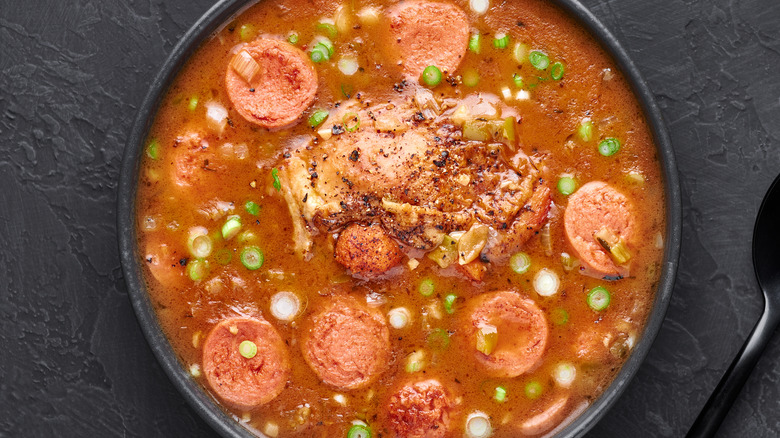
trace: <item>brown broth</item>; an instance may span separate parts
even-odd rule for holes
[[[252,24],[256,34],[285,36],[294,29],[300,36],[300,45],[314,38],[314,25],[320,17],[332,17],[337,4],[318,0],[263,1],[246,10],[202,45],[185,66],[162,102],[149,137],[158,141],[160,159],[143,158],[137,203],[140,258],[148,246],[165,242],[178,258],[188,259],[187,238],[190,227],[203,226],[217,234],[225,219],[211,220],[198,211],[213,200],[229,201],[266,256],[261,269],[252,272],[240,265],[236,240],[215,242],[214,253],[225,247],[233,256],[226,266],[211,260],[208,278],[194,283],[183,272],[175,282],[162,285],[147,272],[149,291],[161,323],[184,367],[200,366],[202,340],[221,319],[239,314],[261,316],[273,324],[289,346],[293,373],[284,392],[270,403],[247,412],[224,405],[250,428],[263,431],[269,421],[279,425],[279,436],[344,436],[353,419],[366,421],[378,436],[389,436],[378,415],[392,390],[410,377],[404,370],[405,358],[415,350],[426,350],[427,364],[419,376],[444,381],[460,403],[452,415],[450,436],[462,436],[466,414],[478,410],[489,414],[496,437],[517,435],[514,425],[542,411],[560,395],[567,394],[571,413],[592,402],[607,386],[624,360],[610,356],[599,362],[585,362],[574,355],[577,337],[586,330],[640,337],[654,296],[662,253],[655,242],[664,232],[664,203],[661,172],[650,132],[635,97],[608,55],[574,20],[547,2],[536,0],[499,1],[482,17],[469,12],[467,3],[456,1],[482,35],[482,54],[468,53],[458,72],[475,67],[482,77],[477,87],[440,85],[434,92],[449,98],[480,91],[500,95],[502,86],[513,88],[512,73],[520,73],[528,82],[537,71],[527,62],[519,66],[512,58],[512,46],[518,41],[545,52],[566,66],[563,81],[544,80],[532,89],[529,101],[512,102],[523,118],[517,128],[521,148],[538,162],[553,189],[553,207],[548,220],[553,254],[547,255],[537,235],[521,249],[531,257],[532,267],[526,274],[515,274],[506,263],[491,265],[483,282],[472,282],[453,268],[442,269],[422,255],[415,271],[405,267],[388,279],[365,281],[353,279],[333,258],[333,235],[315,235],[313,258],[305,262],[292,253],[292,222],[284,198],[274,189],[271,169],[278,166],[297,136],[313,134],[305,121],[285,130],[270,132],[246,121],[232,109],[223,83],[232,48],[240,42],[241,25]],[[405,307],[413,312],[412,326],[402,330],[391,329],[392,360],[389,371],[367,389],[351,391],[336,390],[319,381],[302,357],[298,342],[299,324],[334,293],[349,293],[376,299],[383,314],[393,307]],[[574,174],[580,185],[596,179],[607,182],[633,200],[643,243],[632,255],[631,276],[612,283],[563,269],[560,253],[572,253],[563,230],[563,214],[568,200],[553,187],[561,174]],[[489,378],[470,356],[459,333],[463,301],[486,291],[512,290],[535,301],[548,317],[550,332],[542,365],[516,378]],[[312,108],[329,107],[343,99],[340,89],[343,82],[377,102],[397,98],[393,88],[402,78],[383,69],[377,34],[366,26],[337,41],[337,50],[353,51],[364,70],[347,79],[337,70],[335,62],[317,64],[319,90]],[[204,132],[212,150],[225,143],[248,145],[248,157],[221,162],[229,171],[202,190],[187,190],[170,183],[175,138],[190,131]],[[291,323],[278,322],[268,311],[270,296],[279,291],[292,291],[306,300],[306,310]],[[220,101],[229,111],[230,125],[219,139],[205,128],[205,102]],[[545,267],[559,274],[561,291],[552,297],[540,297],[531,285],[536,272]],[[586,292],[599,284],[608,287],[613,299],[607,311],[593,312],[585,301]],[[576,365],[579,374],[570,388],[562,388],[551,378],[554,366],[563,361]],[[453,315],[423,318],[422,309],[435,304],[440,310],[443,297],[451,292],[459,296]],[[447,349],[433,350],[425,338],[434,327],[454,333]],[[597,153],[598,138],[618,136],[623,146],[617,155],[606,158]],[[586,143],[575,138],[579,123],[586,116],[594,121],[594,140]],[[493,49],[491,42],[495,32],[507,32],[511,38],[508,50]],[[541,397],[531,400],[524,395],[525,385],[534,380],[544,388]],[[435,280],[435,294],[424,298],[416,289],[425,277]],[[509,400],[499,404],[492,399],[495,386],[505,386]],[[245,201],[256,201],[262,208],[256,219],[244,211]],[[383,6],[391,2],[352,0],[351,7]],[[568,322],[558,325],[551,321],[560,308],[568,311]],[[209,290],[206,286],[215,277],[223,278],[223,291]],[[627,178],[628,172],[642,173],[644,183]],[[335,393],[346,396],[346,407],[334,400]],[[195,111],[187,108],[192,96],[199,98]],[[202,375],[195,379],[209,389]]]

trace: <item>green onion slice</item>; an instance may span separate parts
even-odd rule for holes
[[[569,320],[569,314],[564,308],[558,308],[552,311],[551,318],[555,325],[562,325],[566,324]]]
[[[558,191],[562,194],[566,196],[570,195],[575,192],[577,188],[577,184],[574,178],[568,176],[564,176],[559,179],[557,186]]]
[[[587,142],[591,140],[593,135],[593,125],[592,121],[588,118],[581,120],[580,126],[578,130],[578,135],[582,141]]]
[[[290,44],[295,45],[297,45],[299,41],[299,35],[295,32],[291,32],[288,36],[287,40]]]
[[[188,108],[190,111],[194,111],[197,108],[199,100],[197,96],[194,96],[190,98],[188,102]]]
[[[222,237],[226,240],[229,240],[237,235],[240,230],[242,226],[242,222],[240,217],[236,215],[233,215],[228,217],[227,221],[226,221],[221,230]]]
[[[619,140],[613,137],[609,137],[601,141],[598,147],[599,153],[605,157],[612,156],[620,150],[621,145]]]
[[[147,147],[146,153],[151,159],[155,160],[159,159],[159,143],[157,139],[152,139]]]
[[[360,119],[358,114],[354,112],[350,112],[345,114],[342,121],[344,128],[349,132],[353,132],[360,127]]]
[[[435,291],[435,286],[433,280],[429,278],[425,278],[420,284],[418,288],[420,294],[427,297],[432,295]]]
[[[371,438],[372,434],[371,430],[368,426],[361,424],[354,424],[348,431],[347,438]]]
[[[204,260],[191,260],[187,266],[187,271],[188,275],[192,281],[197,282],[203,279],[208,275],[209,269],[208,262]]]
[[[278,191],[282,190],[281,189],[281,183],[279,178],[278,173],[279,172],[277,168],[273,168],[271,174],[272,174],[273,182],[273,187]]]
[[[253,341],[245,340],[240,343],[238,348],[239,352],[243,357],[247,359],[251,359],[256,356],[258,350],[257,346]]]
[[[254,37],[255,33],[254,26],[253,26],[249,24],[245,24],[241,26],[240,31],[240,39],[243,41],[248,41]]]
[[[529,57],[529,61],[536,69],[540,70],[544,70],[548,67],[550,62],[548,56],[544,53],[540,51],[535,50],[530,52]]]
[[[476,69],[469,68],[464,71],[462,78],[463,84],[469,87],[474,87],[479,84],[480,78],[479,74]]]
[[[493,398],[496,402],[502,403],[506,401],[507,395],[507,391],[505,387],[501,386],[496,386]]]
[[[495,37],[493,41],[493,46],[498,49],[504,49],[508,46],[509,40],[509,36],[503,33],[498,33]]]
[[[241,251],[240,258],[242,263],[247,269],[252,270],[257,270],[263,265],[264,261],[264,254],[258,247],[254,246],[248,246]]]
[[[468,49],[472,52],[476,54],[479,54],[481,50],[481,46],[480,41],[481,38],[479,33],[475,33],[470,36],[468,45]]]
[[[449,314],[453,314],[455,310],[454,307],[456,301],[458,297],[457,295],[453,294],[449,294],[444,297],[443,302],[444,307],[446,312]]]
[[[232,259],[232,253],[230,250],[226,249],[223,248],[216,252],[214,257],[217,263],[221,265],[227,265]]]
[[[510,259],[510,266],[513,271],[518,274],[522,274],[526,273],[529,269],[531,265],[531,260],[527,253],[520,252],[513,255]]]
[[[611,300],[611,296],[608,290],[601,286],[597,286],[589,291],[587,298],[587,303],[589,307],[595,311],[602,311],[606,309],[609,305]]]
[[[318,126],[324,122],[329,116],[329,111],[324,109],[316,109],[311,115],[308,120],[309,126],[313,128]]]
[[[316,25],[316,30],[325,33],[330,39],[335,39],[338,33],[338,31],[335,25],[329,23],[321,22]]]
[[[551,67],[550,72],[551,78],[555,80],[560,80],[563,78],[564,72],[565,69],[563,64],[560,62],[555,62]]]
[[[445,350],[449,347],[450,343],[450,337],[449,333],[445,330],[440,328],[435,328],[428,334],[427,339],[428,346],[435,350]]]
[[[256,216],[259,214],[260,210],[260,205],[255,202],[250,200],[245,203],[245,210],[250,214]]]
[[[514,73],[512,78],[514,83],[517,88],[523,88],[524,84],[523,78],[519,75],[516,73]]]
[[[538,398],[542,395],[543,389],[542,384],[537,381],[532,381],[525,385],[525,394],[527,398],[533,400]]]
[[[315,63],[319,63],[324,61],[328,59],[327,54],[326,56],[327,51],[324,51],[317,47],[315,47],[310,53],[310,59]]]
[[[442,73],[440,69],[434,65],[430,65],[423,70],[422,77],[423,82],[427,85],[433,87],[437,85],[441,82],[442,77]]]

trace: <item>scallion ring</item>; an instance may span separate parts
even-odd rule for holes
[[[360,119],[358,114],[354,112],[349,112],[344,115],[342,120],[345,130],[349,132],[353,132],[357,130],[360,126]]]
[[[311,115],[308,120],[309,126],[313,128],[318,126],[324,122],[329,116],[329,111],[324,109],[316,109]]]
[[[442,78],[442,74],[441,70],[437,67],[433,65],[429,65],[423,70],[422,77],[423,82],[427,85],[431,87],[435,87],[441,82]]]
[[[611,296],[608,290],[602,286],[597,286],[590,290],[587,296],[586,300],[588,305],[592,310],[597,311],[602,311],[606,309],[609,305],[611,301]]]
[[[598,149],[600,154],[606,157],[611,156],[618,152],[620,149],[621,145],[619,140],[613,137],[609,137],[602,140],[599,144]]]
[[[243,249],[240,254],[240,259],[242,263],[247,269],[252,270],[257,270],[263,265],[264,261],[264,254],[258,247],[254,246],[248,246]]]
[[[241,356],[247,359],[251,359],[256,356],[258,350],[257,345],[253,342],[248,340],[244,340],[239,344],[238,349]]]
[[[544,53],[538,50],[530,51],[529,57],[529,61],[536,69],[540,70],[544,70],[548,67],[550,62],[548,56]]]
[[[570,195],[575,192],[577,188],[577,184],[574,178],[568,176],[564,176],[559,179],[557,184],[557,188],[560,193],[565,196]]]

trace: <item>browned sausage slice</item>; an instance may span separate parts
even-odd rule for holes
[[[630,201],[621,193],[604,182],[594,181],[584,185],[569,197],[568,203],[564,215],[565,230],[569,243],[586,268],[594,275],[616,277],[621,276],[621,271],[601,245],[595,239],[594,234],[606,227],[630,244],[633,235],[634,217]]]
[[[339,388],[352,389],[365,387],[375,380],[388,367],[390,356],[389,332],[384,315],[377,311],[369,308],[352,297],[340,296],[332,299],[326,307],[311,317],[303,334],[302,347],[304,358],[318,377],[325,383]]]
[[[450,412],[452,405],[449,395],[444,386],[437,380],[431,379],[406,385],[391,395],[387,407],[388,421],[396,437],[413,438],[441,438],[447,434],[450,422]]]
[[[313,101],[318,87],[317,73],[313,65],[304,52],[288,43],[271,39],[259,39],[242,47],[231,61],[226,74],[226,86],[229,98],[237,112],[248,121],[270,129],[283,127],[297,120]]]
[[[284,389],[290,374],[290,364],[287,350],[283,340],[271,324],[262,319],[234,317],[222,321],[213,328],[203,344],[203,367],[206,378],[211,388],[220,398],[229,403],[244,408],[250,408],[265,404],[275,398]],[[239,347],[243,341],[251,341],[256,345],[257,351],[254,357],[248,359],[240,354]]]
[[[469,25],[467,15],[456,5],[427,1],[403,1],[390,8],[385,23],[388,41],[382,45],[388,58],[394,63],[400,64],[404,72],[414,79],[418,79],[425,68],[430,65],[435,65],[443,72],[454,73],[465,56],[469,37]]]
[[[368,227],[356,224],[350,224],[340,235],[335,246],[335,257],[337,261],[349,269],[354,274],[368,278],[383,274],[401,261],[402,253],[398,244],[382,230],[380,226],[375,224]]]
[[[524,298],[514,292],[494,292],[483,294],[472,299],[468,305],[471,309],[466,326],[467,341],[477,360],[486,370],[487,374],[497,377],[515,377],[533,369],[540,361],[545,350],[548,334],[548,325],[544,314],[532,300]],[[497,334],[495,346],[488,355],[477,349],[477,335],[486,327],[495,328]]]
[[[543,433],[549,430],[560,422],[564,417],[568,400],[568,396],[563,396],[555,401],[546,409],[542,412],[526,420],[521,424],[520,431],[525,435],[531,435],[535,436]]]

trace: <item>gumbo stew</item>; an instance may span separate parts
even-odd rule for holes
[[[608,385],[642,333],[658,279],[665,227],[663,183],[652,137],[634,95],[611,59],[575,21],[545,0],[431,0],[265,0],[249,7],[206,40],[183,68],[161,104],[147,142],[137,201],[138,248],[159,320],[183,364],[223,407],[255,433],[273,437],[351,437],[539,436],[554,433],[583,411]]]

